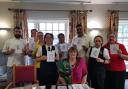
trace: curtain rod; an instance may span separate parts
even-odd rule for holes
[[[14,8],[8,8],[9,11],[18,10],[19,9],[20,10],[33,11],[71,11],[69,10],[47,10],[35,9],[26,9]],[[88,12],[92,12],[94,10],[85,10]]]
[[[107,10],[109,11],[113,11],[124,12],[128,12],[128,10]]]

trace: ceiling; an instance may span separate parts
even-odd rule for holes
[[[58,3],[63,4],[128,4],[128,0],[0,0],[0,2],[18,2],[31,3],[51,3],[58,4],[56,3],[60,4]]]

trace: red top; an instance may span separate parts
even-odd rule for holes
[[[106,45],[103,46],[109,50],[110,58],[110,62],[111,63],[107,64],[107,70],[114,71],[125,71],[126,69],[126,67],[123,59],[121,58],[120,57],[118,54],[111,54],[110,51],[110,46],[108,42]],[[126,49],[123,44],[117,43],[114,43],[119,45],[119,48],[122,52],[122,54],[128,55],[127,51],[126,50]]]
[[[73,68],[72,73],[72,82],[73,84],[77,84],[81,83],[81,82],[83,78],[87,73],[87,66],[85,60],[86,59],[80,59],[80,60],[77,66]]]

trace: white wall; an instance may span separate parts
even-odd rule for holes
[[[101,4],[97,5],[85,5],[84,7],[79,5],[60,5],[48,4],[34,3],[36,4],[30,3],[0,3],[0,27],[5,27],[12,28],[13,26],[13,15],[11,11],[8,11],[8,8],[17,8],[34,9],[39,9],[43,10],[41,9],[48,10],[71,10],[84,9],[93,10],[93,12],[89,12],[88,15],[88,23],[92,22],[90,21],[96,21],[99,25],[100,23],[101,28],[104,30],[100,32],[102,33],[100,34],[105,34],[106,24],[107,19],[105,18],[107,17],[106,13],[108,9],[113,9],[124,10],[128,10],[128,6],[127,4],[121,5],[99,5]],[[38,12],[34,13],[31,11],[32,12],[28,12],[29,19],[33,18],[34,19],[42,19],[40,18],[44,19],[51,18],[49,19],[54,18],[68,18],[68,12],[62,12],[64,11],[58,12]],[[124,12],[121,12],[120,15],[121,18],[128,18],[128,13]],[[3,43],[0,43],[0,48],[4,47],[3,46]],[[4,40],[5,38],[0,37],[0,39]],[[33,17],[37,15],[38,15],[37,17]]]

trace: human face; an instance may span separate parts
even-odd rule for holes
[[[69,58],[74,59],[76,59],[77,55],[77,51],[75,50],[70,50],[69,53]]]
[[[45,43],[48,45],[52,45],[53,41],[53,39],[51,35],[49,34],[47,34],[44,39],[45,39]]]
[[[14,34],[15,38],[19,39],[20,37],[21,39],[21,33],[22,35],[21,30],[22,29],[14,29]]]
[[[37,36],[39,40],[43,40],[43,33],[42,32],[38,32],[37,35]]]
[[[31,31],[31,37],[36,37],[37,34],[37,30],[35,29]]]
[[[82,26],[80,26],[75,29],[77,29],[77,33],[78,37],[82,37],[83,35],[83,33]]]
[[[109,37],[109,41],[112,45],[113,44],[116,42],[116,38],[114,34],[110,34]]]
[[[59,38],[59,43],[64,43],[65,42],[65,38],[64,35],[60,35]]]
[[[96,47],[100,47],[101,46],[103,42],[101,37],[96,37],[94,40],[95,45]]]

